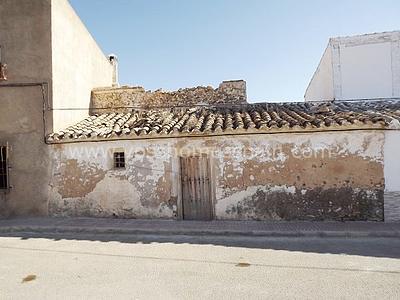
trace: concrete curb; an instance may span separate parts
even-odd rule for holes
[[[191,229],[152,229],[116,228],[110,227],[98,228],[88,227],[66,226],[31,226],[4,226],[0,227],[0,234],[14,234],[21,233],[44,234],[107,234],[130,235],[151,235],[174,236],[209,236],[252,237],[338,237],[343,238],[347,237],[356,238],[374,237],[393,238],[400,238],[400,231],[392,230],[369,230],[365,231],[349,230],[294,230],[290,231],[286,230],[282,231],[274,230],[239,230]]]

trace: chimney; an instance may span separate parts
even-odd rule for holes
[[[111,53],[108,57],[109,60],[113,67],[112,81],[112,85],[113,87],[117,87],[119,86],[118,79],[118,59],[116,55],[112,54]]]
[[[224,81],[219,85],[218,90],[229,97],[235,100],[235,102],[240,103],[246,103],[247,101],[246,85],[246,81],[242,80],[230,80],[228,81]]]

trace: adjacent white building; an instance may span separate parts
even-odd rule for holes
[[[400,98],[400,31],[367,34],[354,36],[331,38],[325,51],[304,95],[305,101],[321,101],[362,100],[358,103],[365,103],[365,108],[370,103],[377,103],[376,101]],[[386,130],[384,137],[384,167],[385,179],[384,202],[384,220],[389,221],[400,221],[400,162],[397,158],[400,148],[400,138],[399,123],[393,123],[389,128],[395,130]],[[382,110],[375,111],[382,115]],[[399,114],[398,110],[394,113]]]
[[[400,31],[387,32],[368,34],[346,37],[331,38],[318,66],[307,88],[304,96],[306,101],[367,99],[386,98],[396,98],[400,97]]]

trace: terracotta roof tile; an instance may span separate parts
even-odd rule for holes
[[[277,132],[329,130],[333,128],[337,130],[375,128],[387,128],[394,122],[399,125],[400,117],[400,100],[381,100],[381,101],[333,102],[323,103],[319,102],[289,103],[264,103],[235,106],[201,106],[186,108],[179,107],[175,108],[164,108],[148,110],[134,110],[128,113],[111,113],[89,116],[82,121],[61,131],[48,135],[48,142],[68,142],[77,140],[124,139],[154,137],[166,137],[231,134],[240,133],[262,133]]]

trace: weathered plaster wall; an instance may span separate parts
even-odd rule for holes
[[[129,141],[121,142],[85,143],[59,145],[53,146],[52,160],[53,164],[53,180],[50,190],[50,204],[49,209],[51,214],[58,215],[114,216],[136,218],[142,217],[155,218],[173,218],[176,214],[177,194],[176,185],[178,173],[176,169],[176,162],[172,159],[173,141],[158,142],[152,143],[138,141],[134,142]],[[126,169],[113,169],[113,150],[125,150],[126,162]]]
[[[91,114],[109,112],[129,112],[132,107],[139,107],[143,108],[173,106],[186,106],[208,104],[221,104],[225,103],[234,104],[242,104],[246,103],[246,82],[242,80],[236,81],[225,81],[221,83],[217,89],[210,87],[200,87],[181,89],[177,91],[173,91],[169,92],[160,90],[154,91],[146,91],[141,87],[100,88],[93,90],[92,95]]]
[[[76,108],[81,108],[88,109],[90,104],[91,90],[96,87],[101,87],[112,86],[113,76],[113,66],[104,54],[90,34],[67,0],[57,0],[52,2],[51,11],[52,47],[53,99],[52,103],[54,118],[54,130],[59,130],[67,127],[85,118],[88,114],[88,110],[76,110]],[[74,110],[64,110],[70,108]]]
[[[400,162],[399,158],[400,148],[400,131],[397,130],[385,131],[384,159],[385,187],[385,195],[384,193],[385,206],[384,213],[385,217],[385,221],[391,222],[396,221],[400,221]]]
[[[47,193],[49,173],[48,158],[48,149],[44,142],[43,105],[42,86],[22,87],[17,86],[9,87],[4,85],[37,82],[47,82],[48,86],[44,86],[45,98],[51,93],[51,44],[50,21],[50,0],[27,1],[23,0],[2,0],[0,4],[0,42],[3,62],[7,64],[8,81],[0,82],[0,143],[4,144],[8,142],[10,146],[10,182],[13,188],[7,193],[0,191],[0,216],[21,215],[47,215]]]
[[[383,133],[364,132],[340,133],[299,134],[280,134],[254,138],[242,138],[237,141],[226,141],[231,148],[238,147],[235,157],[217,157],[216,165],[220,165],[216,195],[217,201],[216,214],[221,219],[302,220],[338,220],[342,219],[359,220],[383,220],[383,188],[384,184],[383,171]]]
[[[382,220],[384,187],[383,156],[384,132],[378,131],[329,133],[256,135],[148,140],[66,144],[52,145],[53,179],[51,186],[50,213],[56,215],[81,215],[135,217],[158,217],[173,218],[180,215],[181,204],[179,167],[179,155],[200,152],[209,154],[212,170],[212,199],[215,210],[214,214],[217,219],[302,220]],[[125,149],[127,165],[126,170],[112,170],[112,149]]]

